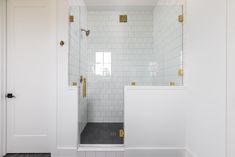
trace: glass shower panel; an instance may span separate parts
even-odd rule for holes
[[[80,69],[79,61],[80,43],[80,37],[79,14],[79,7],[77,6],[70,6],[69,9],[69,48],[69,62],[68,60],[69,66],[68,72],[69,70],[69,85],[72,86],[76,86],[78,85],[79,75],[79,67]]]
[[[88,55],[87,64],[88,71],[87,80],[87,122],[83,128],[81,134],[81,144],[123,144],[124,140],[124,86],[182,86],[184,73],[183,66],[183,5],[157,5],[152,7],[136,6],[127,7],[105,6],[88,7],[87,18],[89,33],[91,34],[87,38],[87,49],[86,54]],[[82,59],[79,67],[84,66],[83,59]]]
[[[153,36],[154,40],[153,45],[153,59],[150,65],[150,72],[152,73],[153,85],[160,86],[183,86],[183,77],[184,73],[183,66],[183,5],[157,5],[154,10],[154,27]]]

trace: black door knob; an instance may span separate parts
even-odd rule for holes
[[[11,93],[9,93],[5,96],[8,98],[15,98],[15,96]]]

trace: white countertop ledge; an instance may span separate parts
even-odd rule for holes
[[[82,145],[84,146],[80,146],[78,149],[79,152],[88,151],[96,151],[94,152],[103,151],[114,151],[116,152],[123,151],[125,150],[124,145]]]
[[[125,86],[125,90],[184,90],[185,88],[185,86]]]

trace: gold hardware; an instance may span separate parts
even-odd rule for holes
[[[63,47],[65,43],[64,41],[60,41],[60,46],[62,46]]]
[[[176,83],[174,82],[170,82],[170,86],[176,86]]]
[[[120,23],[127,23],[128,17],[127,15],[120,15],[119,18]]]
[[[125,129],[120,129],[119,132],[119,136],[120,138],[124,138],[125,133],[124,130]]]
[[[80,83],[84,82],[83,81],[83,76],[81,74],[80,79]]]
[[[178,20],[181,24],[182,23],[184,22],[184,15],[180,15],[178,16]]]
[[[69,22],[72,22],[70,23],[74,22],[74,16],[70,15],[72,16],[69,16]]]
[[[72,82],[72,86],[77,86],[77,82]]]
[[[87,88],[86,90],[87,86],[87,82],[85,77],[83,80],[83,98],[87,97],[86,96]]]
[[[131,82],[131,86],[136,86],[136,82]]]
[[[184,76],[184,70],[183,69],[179,69],[178,72],[179,77],[180,76]]]

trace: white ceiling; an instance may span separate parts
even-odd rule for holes
[[[86,4],[88,7],[91,6],[156,6],[158,0],[84,0]]]

